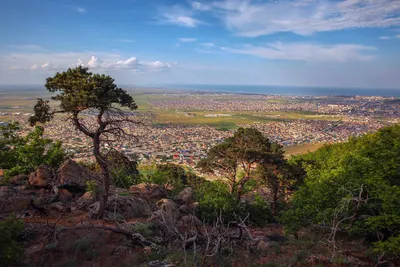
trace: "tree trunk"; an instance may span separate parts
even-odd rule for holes
[[[272,201],[271,206],[272,215],[275,217],[277,214],[277,210],[278,194],[278,189],[275,187],[273,187],[272,190],[273,190],[272,195],[273,193],[273,197]]]
[[[243,191],[245,184],[250,178],[248,175],[244,177],[239,183],[237,187],[237,203],[239,203],[240,202]]]
[[[102,193],[103,193],[102,197],[100,201],[100,210],[98,216],[99,219],[102,219],[104,217],[105,209],[107,204],[109,192],[109,185],[110,175],[108,165],[106,161],[102,156],[100,150],[100,139],[99,135],[96,135],[93,139],[93,144],[94,146],[93,151],[96,161],[99,165],[101,169],[102,175],[102,184],[103,188]]]

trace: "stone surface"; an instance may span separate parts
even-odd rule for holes
[[[160,185],[154,184],[141,183],[141,184],[131,186],[129,189],[130,192],[138,194],[139,197],[146,199],[152,202],[156,202],[161,199],[165,198],[168,196],[167,192],[164,188],[164,187]]]
[[[51,208],[49,209],[55,210],[59,212],[63,212],[65,211],[65,207],[64,207],[63,203],[59,202],[54,202],[56,203],[52,203],[49,207]]]
[[[92,180],[92,178],[88,171],[77,163],[71,160],[66,160],[60,167],[57,172],[57,186],[68,190],[72,192],[84,190],[86,186],[86,182]]]
[[[190,187],[186,187],[179,193],[177,197],[177,201],[183,203],[181,204],[186,204],[188,205],[193,203],[194,201],[194,190]]]
[[[29,178],[28,175],[24,174],[19,174],[21,175],[18,175],[11,177],[10,182],[12,185],[22,185],[27,184]]]
[[[191,215],[185,215],[180,218],[180,223],[186,226],[201,226],[202,224],[202,222],[196,216],[189,214]]]
[[[170,202],[163,203],[159,208],[159,209],[154,212],[153,213],[150,219],[151,220],[159,220],[163,221],[164,220],[170,223],[175,223],[178,219],[180,217],[180,213],[178,208],[176,204],[174,202],[170,201]]]
[[[29,175],[29,185],[39,188],[50,188],[53,181],[53,176],[51,170],[45,166],[41,165],[43,166],[39,166],[37,170]]]
[[[93,192],[87,192],[81,196],[76,202],[78,208],[82,209],[86,209],[87,208],[95,202],[95,193]]]
[[[67,202],[71,201],[74,197],[73,193],[72,193],[65,189],[60,189],[59,192],[59,200],[62,202]]]
[[[9,198],[15,194],[14,189],[13,191],[10,187],[6,186],[0,186],[0,201],[7,201]]]
[[[106,208],[105,217],[113,219],[129,219],[134,218],[147,217],[151,215],[151,209],[149,203],[145,200],[137,197],[131,196],[121,196],[115,195],[110,197],[109,197]],[[89,207],[89,216],[92,218],[96,218],[99,212],[100,208],[100,202],[96,202]]]

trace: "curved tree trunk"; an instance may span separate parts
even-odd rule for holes
[[[93,151],[96,161],[99,165],[101,169],[102,175],[102,184],[103,188],[102,193],[103,193],[102,197],[100,201],[100,210],[98,216],[99,219],[102,219],[104,217],[105,209],[107,204],[109,192],[109,185],[110,175],[108,165],[106,161],[102,156],[100,150],[100,140],[99,135],[96,135],[93,139],[93,144],[94,146]]]

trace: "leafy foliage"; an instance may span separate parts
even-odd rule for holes
[[[306,175],[304,183],[295,194],[290,209],[285,212],[282,219],[288,230],[295,231],[301,227],[316,224],[330,224],[334,220],[343,220],[340,227],[349,230],[349,234],[366,237],[370,240],[378,238],[382,241],[376,244],[377,250],[391,252],[397,243],[400,231],[400,125],[384,128],[375,133],[358,138],[351,138],[347,143],[328,145],[315,152],[296,157],[294,161],[305,169]],[[361,205],[355,201],[358,197],[364,200]],[[348,203],[344,208],[343,203]]]
[[[22,253],[22,246],[19,244],[17,239],[19,234],[21,233],[24,227],[23,221],[12,217],[5,220],[0,221],[0,262],[5,265],[15,263],[19,258]]]
[[[36,126],[33,131],[23,138],[18,135],[17,131],[20,125],[13,123],[0,129],[0,147],[2,148],[0,152],[0,168],[8,169],[5,175],[10,176],[23,173],[27,174],[35,169],[42,164],[50,167],[57,168],[65,159],[69,157],[68,153],[62,148],[62,143],[59,141],[54,141],[44,137],[44,130],[42,127]]]
[[[272,221],[273,217],[265,200],[257,196],[254,201],[250,202],[244,201],[238,202],[234,195],[230,194],[229,188],[225,183],[218,181],[211,182],[205,181],[202,187],[197,189],[196,192],[197,199],[199,204],[197,214],[200,219],[208,223],[214,223],[220,215],[226,223],[233,221],[235,221],[240,218],[244,219],[248,216],[250,223],[261,226],[266,224]]]
[[[132,184],[137,184],[139,177],[139,172],[137,168],[137,162],[129,159],[126,155],[116,150],[113,150],[108,153],[106,158],[110,167],[110,172],[116,186],[123,188],[129,188]]]
[[[239,128],[232,137],[227,138],[221,143],[211,148],[207,153],[207,157],[203,159],[199,162],[198,166],[203,172],[218,175],[222,175],[229,188],[229,192],[232,194],[236,193],[238,202],[240,199],[245,185],[250,179],[254,178],[252,171],[257,164],[274,164],[278,158],[283,158],[283,152],[282,148],[279,144],[272,142],[256,129],[252,128]]]

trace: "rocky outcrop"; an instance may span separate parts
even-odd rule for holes
[[[36,171],[30,174],[29,175],[29,185],[39,188],[50,188],[53,181],[53,176],[51,170],[47,167],[42,165],[38,167]]]
[[[167,192],[164,188],[164,187],[160,185],[154,184],[141,183],[141,184],[131,186],[129,189],[130,192],[138,195],[138,197],[145,199],[151,202],[156,202],[159,200],[168,196]]]
[[[81,196],[76,202],[77,206],[77,208],[82,209],[86,209],[95,202],[96,199],[95,194],[94,192],[87,192]]]
[[[0,186],[0,201],[7,201],[11,196],[15,195],[16,192],[11,188],[7,186]]]
[[[80,192],[84,191],[86,186],[86,182],[92,180],[92,178],[90,174],[85,168],[81,166],[77,163],[71,160],[66,160],[60,167],[57,172],[57,180],[56,182],[58,187],[66,189],[72,192]]]
[[[179,218],[181,214],[180,213],[177,205],[171,200],[165,202],[160,205],[159,209],[154,212],[153,213],[150,219],[150,221],[154,220],[158,220],[163,221],[174,224]]]
[[[123,196],[116,195],[109,197],[106,207],[105,212],[105,218],[122,220],[123,219],[129,219],[134,218],[147,217],[151,215],[151,209],[149,203],[145,200],[137,197],[131,196]],[[89,207],[89,217],[94,218],[98,216],[100,209],[100,202],[96,202]]]
[[[186,187],[178,194],[177,199],[176,197],[177,202],[187,205],[189,205],[193,203],[195,201],[194,196],[194,190],[190,187]]]
[[[28,175],[24,174],[21,174],[11,177],[10,182],[10,184],[15,185],[22,185],[27,184],[29,178]]]

